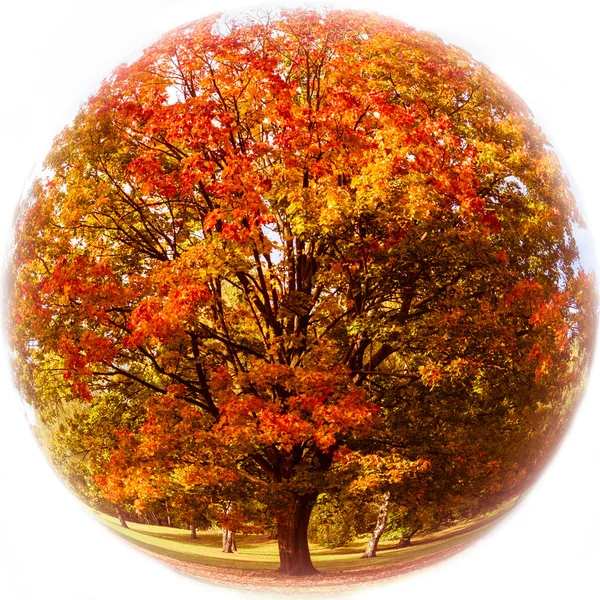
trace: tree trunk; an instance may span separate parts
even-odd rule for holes
[[[318,573],[312,563],[308,543],[308,526],[311,513],[317,494],[307,494],[300,496],[296,496],[289,513],[279,521],[277,534],[280,559],[280,566],[277,572],[291,576],[298,576],[313,575]]]
[[[409,547],[411,544],[412,537],[420,530],[420,526],[418,526],[408,531],[403,532],[400,539],[395,547],[398,548],[402,548]]]
[[[237,547],[235,537],[235,532],[228,529],[223,529],[223,547],[222,552],[226,553],[230,553],[237,552]]]
[[[390,492],[386,492],[384,495],[383,501],[380,507],[376,525],[366,550],[362,557],[363,558],[375,558],[379,541],[384,531],[386,525],[389,505]]]
[[[123,512],[120,507],[117,507],[116,512],[121,526],[125,528],[128,528]]]
[[[189,524],[190,530],[190,535],[191,539],[197,539],[196,524],[195,518],[191,517],[190,520]]]

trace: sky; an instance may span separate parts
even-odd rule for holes
[[[2,214],[0,236],[3,269],[16,204],[28,187],[55,135],[72,120],[78,107],[119,63],[130,62],[147,46],[171,28],[219,10],[238,10],[258,4],[222,0],[218,3],[168,0],[25,0],[7,1],[0,8],[0,168]],[[600,130],[598,61],[600,52],[592,1],[482,0],[345,1],[328,3],[329,7],[372,9],[434,33],[465,49],[503,78],[527,102],[558,154],[590,231],[579,238],[585,265],[592,265],[594,252],[591,241],[600,237],[598,175]],[[4,342],[0,362],[0,597],[10,600],[122,600],[126,599],[162,600],[166,597],[230,599],[267,597],[203,584],[176,574],[121,542],[92,519],[56,478],[35,443],[11,383]],[[596,359],[588,390],[565,441],[546,472],[518,507],[498,528],[470,549],[440,565],[385,585],[341,596],[358,600],[387,596],[472,600],[528,597],[593,599],[600,597],[600,543],[599,476],[600,448],[599,364]],[[299,5],[279,1],[276,5]]]

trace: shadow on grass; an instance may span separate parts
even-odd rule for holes
[[[476,533],[475,537],[477,538],[482,535],[489,529],[495,525],[512,507],[508,509],[464,525],[454,527],[427,535],[419,536],[412,540],[409,546],[405,546],[401,548],[397,547],[397,541],[384,542],[379,544],[378,551],[397,550],[422,546],[428,546],[434,543],[449,540],[456,540],[473,533]]]
[[[186,563],[191,570],[208,567],[247,573],[249,578],[253,572],[271,576],[279,568],[278,542],[263,535],[237,535],[238,554],[222,554],[222,533],[213,531],[199,531],[195,540],[191,539],[189,531],[182,529],[173,529],[133,523],[129,523],[129,529],[122,529],[114,518],[98,514],[101,521],[122,538],[157,557],[173,561],[175,568],[186,570]],[[311,553],[315,567],[322,573],[331,576],[355,575],[378,572],[382,569],[407,569],[419,564],[429,564],[444,556],[452,554],[476,541],[508,511],[500,512],[435,533],[419,536],[407,547],[397,548],[397,540],[385,540],[380,543],[376,558],[363,560],[362,555],[370,536],[360,537],[344,547],[332,549],[311,545]]]
[[[222,547],[222,535],[220,532],[204,531],[197,531],[197,539],[192,539],[190,532],[180,529],[173,529],[173,533],[169,533],[162,531],[154,531],[147,529],[152,526],[129,523],[128,527],[133,531],[145,536],[163,540],[186,544],[203,546],[220,550]],[[262,546],[271,542],[275,544],[278,542],[266,536],[236,534],[236,541],[238,545],[243,545],[244,549]]]
[[[222,558],[218,556],[214,556],[207,554],[193,554],[186,552],[158,546],[147,541],[137,539],[126,533],[116,529],[112,529],[119,537],[136,546],[151,553],[187,563],[224,568],[233,568],[243,570],[276,570],[278,567],[278,560],[267,561],[261,562],[254,561],[249,565],[248,560],[238,559],[235,554],[224,554]],[[193,540],[189,539],[190,544],[196,546],[195,542],[199,542],[197,545],[207,547],[201,540]],[[137,532],[150,537],[159,537],[164,539],[164,536],[155,536],[142,532]],[[179,537],[175,537],[175,541],[181,541]]]
[[[341,547],[333,548],[329,548],[318,546],[311,547],[311,555],[315,556],[324,555],[336,555],[340,556],[347,555],[355,555],[358,553],[363,554],[369,539],[367,536],[353,541]]]

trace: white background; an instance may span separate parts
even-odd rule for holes
[[[174,26],[214,12],[253,5],[222,0],[218,4],[169,0],[105,0],[98,2],[75,0],[9,0],[0,7],[0,239],[4,258],[15,206],[55,136],[73,117],[78,106],[117,64],[133,59],[139,51]],[[526,100],[557,150],[593,233],[600,235],[598,178],[600,153],[599,74],[600,47],[593,1],[438,1],[356,2],[348,1],[330,6],[376,10],[435,33],[466,49],[504,78]],[[210,586],[179,576],[120,542],[88,516],[54,476],[34,442],[11,384],[6,358],[2,357],[0,415],[0,597],[10,600],[110,600],[212,597],[237,599],[248,593]],[[458,557],[385,586],[348,594],[357,600],[376,596],[460,599],[572,598],[582,600],[600,598],[600,483],[600,410],[597,398],[599,367],[596,363],[590,387],[563,446],[545,474],[517,510],[490,535]]]

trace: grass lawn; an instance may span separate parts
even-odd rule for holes
[[[196,540],[191,540],[189,531],[180,529],[133,523],[128,523],[129,529],[121,527],[117,519],[103,514],[97,514],[99,519],[120,536],[186,574],[220,582],[237,583],[244,587],[248,578],[262,580],[268,589],[275,585],[279,563],[277,542],[258,535],[236,535],[238,552],[234,554],[223,554],[221,532],[209,531],[198,531]],[[423,537],[415,536],[411,547],[400,549],[394,548],[396,541],[380,541],[376,559],[360,559],[368,541],[368,536],[358,539],[343,547],[334,549],[311,545],[312,562],[322,575],[334,587],[355,583],[368,575],[378,574],[378,579],[425,566],[452,554],[475,541],[501,517],[510,507],[506,507],[493,515]]]

